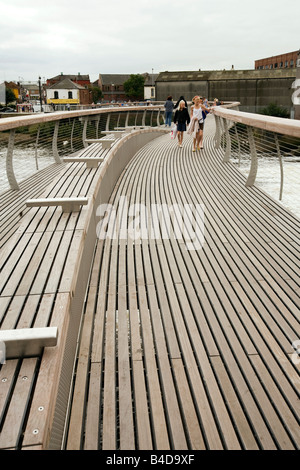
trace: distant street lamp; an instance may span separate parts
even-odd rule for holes
[[[41,77],[39,77],[39,88],[40,102],[41,112],[43,112],[42,99],[42,94],[41,81]]]

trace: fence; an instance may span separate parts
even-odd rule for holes
[[[251,157],[250,171],[246,182],[246,186],[250,186],[254,185],[256,179],[259,161],[259,157],[265,156],[278,158],[280,169],[280,187],[279,200],[282,199],[284,176],[283,159],[296,158],[300,156],[300,122],[288,119],[241,112],[236,109],[226,109],[226,107],[215,107],[214,114],[216,123],[215,148],[222,148],[224,152],[224,162],[228,162],[232,158],[237,158],[240,164],[242,156]],[[230,106],[238,108],[238,102]]]
[[[19,190],[18,180],[26,178],[26,167],[34,162],[35,171],[39,170],[41,166],[52,162],[61,163],[64,156],[75,154],[88,145],[87,140],[100,138],[104,132],[120,127],[141,126],[147,126],[154,127],[163,124],[162,106],[132,106],[128,107],[107,108],[79,111],[74,111],[6,118],[0,120],[0,151],[4,158],[6,153],[5,171],[9,187],[14,190]],[[23,158],[23,165],[18,178],[14,169],[14,154],[21,151]],[[45,154],[47,158],[45,164]]]

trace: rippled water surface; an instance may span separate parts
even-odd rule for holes
[[[38,149],[37,158],[36,160],[35,147],[33,146],[29,146],[26,150],[16,147],[14,148],[13,159],[13,165],[15,176],[18,182],[19,182],[27,178],[33,174],[37,171],[37,164],[39,170],[40,170],[55,162],[50,150],[44,149]],[[6,163],[7,147],[0,147],[0,193],[10,188],[7,180],[6,171]]]
[[[281,202],[279,201],[280,187],[280,168],[279,159],[272,157],[259,157],[258,162],[258,169],[255,184],[258,186],[291,211],[298,217],[300,217],[300,158],[283,158],[283,189]],[[239,170],[246,176],[248,176],[250,168],[250,161],[247,159],[241,159]],[[234,164],[238,165],[237,160]]]

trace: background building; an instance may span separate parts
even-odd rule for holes
[[[255,69],[266,69],[289,68],[295,68],[296,66],[298,50],[293,52],[286,53],[262,59],[260,59],[255,61]]]
[[[102,92],[103,95],[102,100],[111,102],[112,101],[116,102],[121,101],[127,101],[128,99],[124,91],[124,84],[130,77],[130,75],[122,74],[99,74],[98,85]]]
[[[144,89],[144,99],[153,101],[156,99],[155,86],[155,82],[159,74],[152,74],[147,73],[143,74],[144,78],[145,78]]]
[[[284,69],[242,70],[207,71],[161,72],[156,80],[156,101],[165,101],[168,95],[171,95],[175,101],[182,95],[189,101],[197,94],[207,97],[211,102],[215,98],[224,101],[239,101],[241,104],[240,109],[249,112],[260,112],[261,109],[272,103],[283,106],[290,112],[293,105],[292,98],[293,91],[292,87],[296,77],[296,68],[282,68]]]
[[[76,105],[80,104],[83,105],[87,105],[92,103],[92,98],[90,90],[74,82],[67,78],[56,83],[51,86],[46,90],[47,100],[47,104],[53,104]]]
[[[81,86],[86,87],[90,84],[90,80],[89,75],[82,75],[79,73],[76,75],[64,75],[63,72],[61,74],[51,78],[46,81],[47,86],[49,87],[66,79],[68,79],[75,83],[76,83]]]

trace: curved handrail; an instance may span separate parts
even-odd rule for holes
[[[109,127],[111,114],[117,116],[118,123],[121,114],[126,116],[126,127],[128,122],[129,116],[135,115],[135,124],[137,119],[137,114],[142,113],[142,126],[145,126],[146,114],[151,116],[151,127],[152,125],[152,116],[153,112],[157,113],[156,125],[160,125],[160,116],[163,106],[143,106],[139,105],[137,106],[111,107],[57,112],[34,115],[18,116],[0,119],[0,132],[5,131],[10,131],[7,150],[6,169],[7,178],[10,188],[14,190],[18,190],[19,186],[14,173],[13,162],[13,153],[15,142],[15,131],[19,128],[37,125],[38,129],[35,144],[35,157],[37,162],[37,151],[40,126],[49,123],[54,123],[54,130],[52,136],[52,153],[56,163],[62,163],[58,150],[58,135],[60,123],[69,120],[73,121],[71,133],[71,147],[73,150],[73,138],[74,122],[76,119],[81,120],[83,124],[82,133],[82,145],[86,147],[86,134],[88,122],[90,120],[100,121],[101,116],[107,116],[106,125],[106,131]],[[98,134],[98,127],[96,131]]]
[[[113,107],[90,109],[85,110],[67,111],[49,113],[34,115],[29,115],[17,117],[4,118],[0,119],[0,132],[3,131],[17,128],[23,126],[27,126],[35,124],[57,121],[62,119],[66,119],[80,117],[91,116],[100,114],[111,113],[124,113],[136,111],[149,110],[161,110],[164,106],[131,106],[129,107]]]
[[[230,109],[226,109],[225,106],[221,106],[212,108],[214,114],[218,116],[229,120],[234,122],[239,123],[258,128],[268,131],[291,136],[296,137],[300,137],[300,121],[292,120],[286,118],[282,118],[238,111]]]
[[[231,150],[231,137],[228,131],[229,123],[233,123],[235,136],[238,146],[239,160],[240,162],[240,140],[236,124],[241,124],[246,126],[247,133],[242,136],[242,140],[246,138],[248,144],[251,157],[251,165],[249,174],[246,182],[246,186],[250,186],[254,185],[257,173],[258,165],[258,161],[257,152],[253,130],[257,129],[265,131],[271,134],[274,139],[274,152],[279,159],[280,167],[280,187],[279,200],[282,200],[283,184],[283,170],[281,150],[278,138],[279,135],[300,139],[300,121],[290,120],[290,119],[244,112],[236,111],[238,110],[228,109],[236,106],[240,103],[233,103],[228,106],[220,106],[212,108],[212,112],[215,116],[216,124],[215,147],[219,148],[221,144],[222,135],[224,135],[226,143],[223,161],[228,162],[230,158]]]

